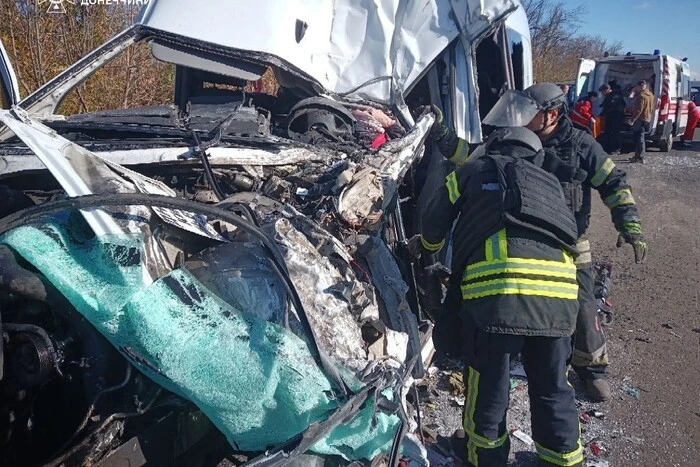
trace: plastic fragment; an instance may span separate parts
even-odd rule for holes
[[[529,446],[533,445],[534,443],[533,438],[532,440],[531,436],[519,429],[514,429],[510,431],[510,434],[515,437]]]
[[[591,460],[587,461],[586,466],[587,467],[609,467],[609,462],[605,460],[599,459],[595,460]]]
[[[513,390],[517,388],[518,386],[518,382],[512,378],[510,378],[510,390]]]
[[[600,419],[604,419],[605,417],[605,413],[601,411],[595,410],[590,410],[586,412],[588,414],[587,415]]]
[[[629,395],[635,397],[633,398],[638,398],[640,397],[640,393],[639,389],[629,386],[625,384],[625,385],[622,386],[622,389]]]
[[[589,414],[585,412],[581,412],[579,415],[579,418],[582,423],[586,424],[590,423],[590,419],[591,421]]]
[[[385,144],[388,140],[386,133],[380,133],[374,138],[370,144],[371,149],[376,149],[380,147]]]
[[[591,452],[594,456],[599,457],[602,453],[603,449],[601,445],[595,442],[593,442],[588,445],[591,451]]]
[[[463,396],[453,396],[449,398],[451,399],[450,400],[458,405],[458,406],[463,407],[465,404],[465,397]]]

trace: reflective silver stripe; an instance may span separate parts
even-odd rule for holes
[[[591,248],[589,240],[585,239],[581,239],[577,242],[576,247],[579,253],[575,260],[575,264],[578,265],[588,264],[592,262]]]

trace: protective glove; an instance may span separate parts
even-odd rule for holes
[[[639,229],[639,224],[636,224],[636,228],[630,229],[632,230],[638,230],[637,232],[626,230],[620,232],[618,238],[616,246],[619,248],[626,243],[632,245],[635,257],[635,262],[638,264],[643,263],[646,259],[648,249],[644,237]]]
[[[442,138],[450,131],[448,127],[444,125],[443,121],[444,119],[441,109],[435,104],[424,105],[417,108],[414,117],[417,120],[427,114],[432,112],[435,116],[435,120],[431,128],[430,137],[435,140],[438,140]]]

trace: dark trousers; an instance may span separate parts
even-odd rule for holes
[[[608,362],[607,354],[606,341],[598,316],[596,300],[594,294],[594,284],[595,278],[592,263],[579,266],[577,270],[577,280],[579,287],[578,297],[579,307],[577,318],[576,331],[574,337],[574,348],[572,366],[581,379],[592,379],[604,377]]]
[[[610,116],[605,116],[605,136],[606,148],[608,152],[613,152],[620,151],[622,146],[621,132],[623,120],[623,116],[614,115]]]
[[[638,157],[643,158],[645,151],[645,140],[646,134],[649,128],[649,122],[642,121],[638,120],[634,125],[634,132],[635,152],[635,156]]]
[[[538,455],[547,465],[572,466],[583,465],[583,453],[580,442],[579,425],[574,390],[567,381],[567,366],[571,353],[571,337],[552,338],[548,337],[534,337],[488,333],[477,328],[469,318],[468,309],[463,308],[463,337],[468,344],[464,377],[465,387],[465,407],[463,424],[466,435],[467,465],[483,467],[495,466],[506,467],[510,445],[506,422],[506,413],[509,403],[510,358],[515,355],[521,354],[527,376],[532,418],[532,436],[535,441]]]

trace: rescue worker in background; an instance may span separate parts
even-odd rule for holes
[[[531,131],[521,127],[496,129],[477,155],[472,155],[467,163],[450,172],[420,213],[421,234],[411,239],[408,249],[415,255],[420,251],[434,253],[442,248],[455,220],[457,224],[453,231],[452,283],[461,289],[462,340],[466,359],[464,378],[466,402],[463,423],[466,439],[466,459],[469,466],[507,466],[510,444],[505,417],[509,403],[510,358],[520,353],[528,376],[533,435],[538,455],[546,466],[584,466],[574,389],[567,382],[567,366],[571,353],[571,338],[576,322],[577,302],[576,268],[573,257],[577,231],[573,214],[566,205],[561,187],[556,177],[541,168],[544,158],[541,142]],[[450,145],[453,153],[463,143],[439,121],[435,125],[438,145],[444,149]]]
[[[593,104],[598,95],[596,92],[589,92],[587,96],[579,100],[574,106],[573,110],[569,112],[569,117],[577,128],[586,131],[591,135],[595,121],[593,114]]]
[[[580,254],[576,261],[579,290],[579,304],[572,366],[583,381],[587,392],[593,401],[606,401],[612,396],[605,376],[608,360],[605,337],[598,321],[597,307],[594,295],[594,276],[589,242],[586,237],[591,211],[591,190],[596,189],[611,213],[613,223],[619,234],[617,245],[632,244],[636,263],[642,263],[646,257],[647,247],[642,234],[639,214],[624,171],[616,167],[601,146],[591,136],[580,130],[576,130],[567,115],[564,95],[556,85],[549,83],[538,83],[521,92],[510,90],[505,93],[484,120],[484,124],[498,127],[511,126],[525,126],[536,133],[549,155],[548,161],[558,166],[553,171],[561,183],[567,204],[575,216],[578,231],[577,249]],[[469,145],[442,123],[442,113],[433,105],[437,117],[436,124],[431,134],[443,156],[458,165],[472,159],[478,151],[468,159]],[[529,105],[521,103],[524,95]]]
[[[635,88],[635,105],[630,118],[630,123],[633,127],[635,146],[635,156],[630,159],[630,162],[635,162],[644,163],[645,143],[646,133],[648,132],[651,119],[654,112],[654,96],[649,90],[645,80],[640,80]]]
[[[686,129],[684,133],[681,138],[683,146],[688,147],[692,146],[692,142],[694,138],[694,133],[697,126],[698,122],[700,122],[700,108],[698,108],[694,100],[690,100],[688,107],[688,119]]]
[[[614,90],[609,84],[604,84],[599,89],[604,98],[601,108],[601,114],[604,118],[604,124],[605,146],[607,151],[614,156],[620,154],[622,144],[621,139],[621,131],[625,116],[625,112],[626,104],[621,91],[617,85]]]

